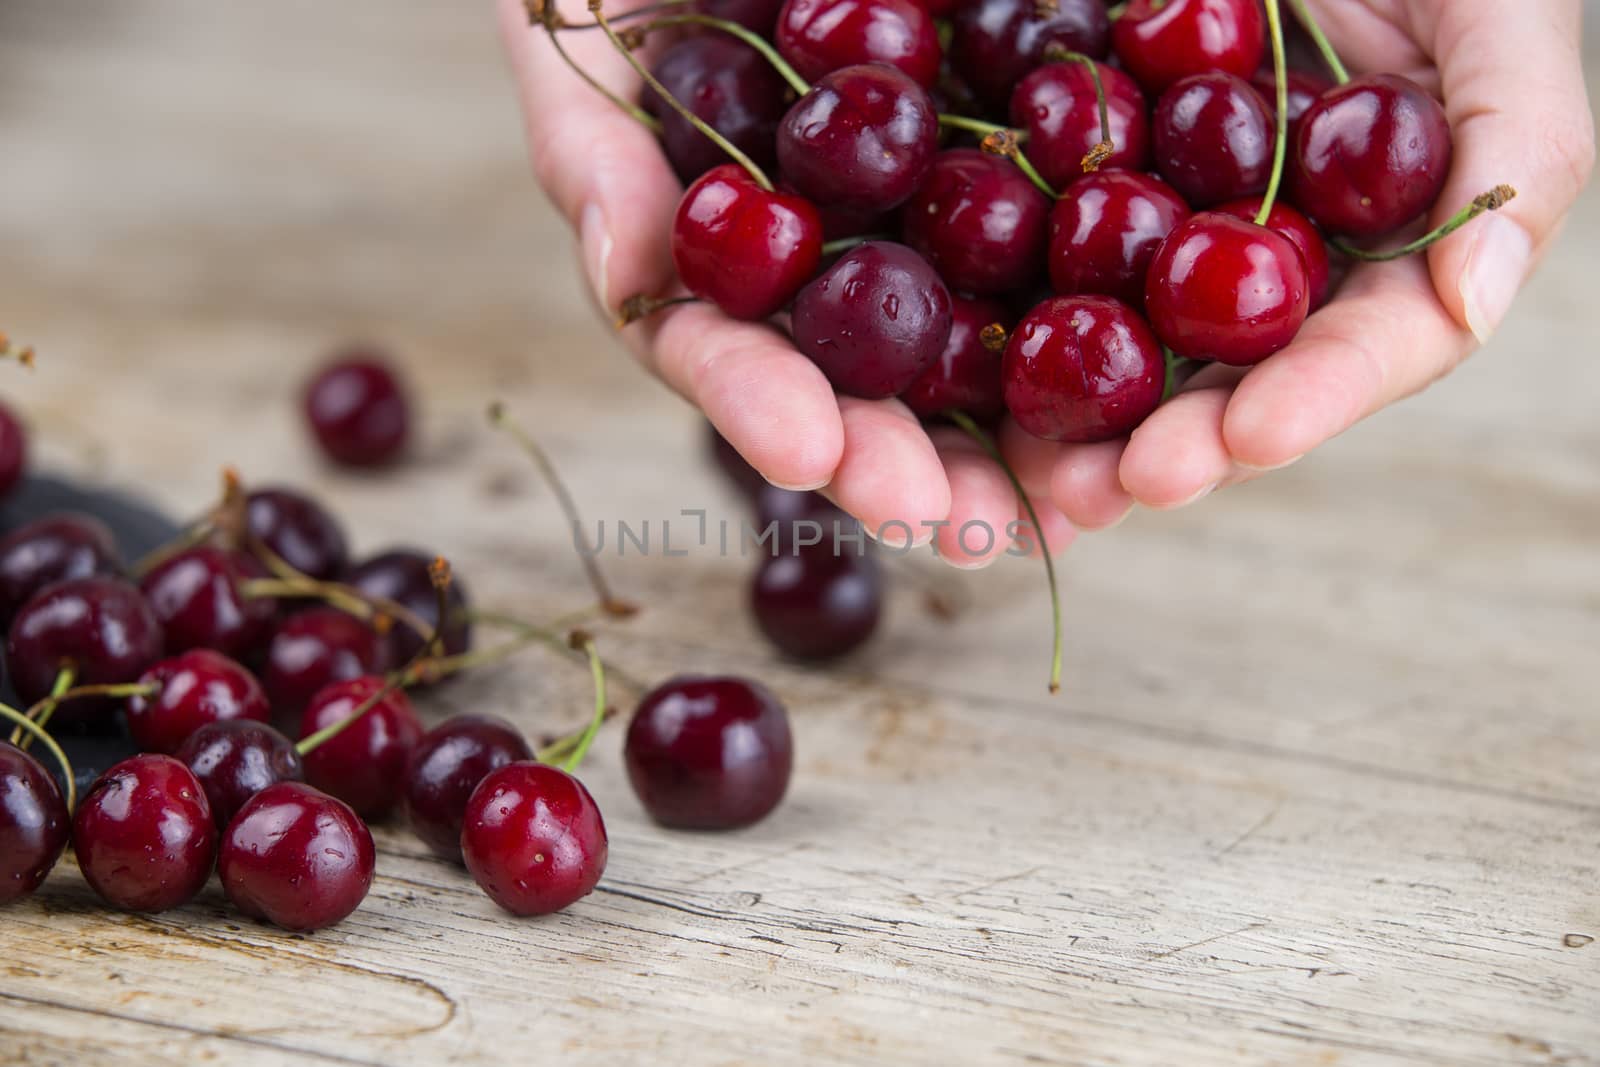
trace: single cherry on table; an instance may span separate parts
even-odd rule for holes
[[[34,757],[11,744],[0,740],[0,906],[34,892],[43,882],[59,858],[68,841],[71,822],[62,794],[47,771]]]
[[[375,850],[369,829],[346,804],[303,783],[286,781],[267,786],[243,805],[222,836],[218,866],[220,881],[229,901],[245,915],[264,919],[288,930],[306,932],[331,926],[350,915],[366,897],[374,878]]]
[[[126,704],[126,718],[130,734],[143,751],[175,755],[199,728],[213,723],[243,719],[265,723],[270,717],[270,705],[260,684],[245,667],[222,653],[206,649],[193,649],[154,664],[139,677],[138,683],[156,688],[153,693],[130,696]]]
[[[300,755],[291,741],[270,725],[247,718],[218,721],[201,727],[191,734],[174,755],[193,772],[205,791],[219,829],[225,829],[246,801],[269,786],[286,781],[304,781],[304,768]]]
[[[480,782],[467,803],[460,841],[465,866],[485,893],[505,910],[522,917],[558,912],[591,892],[605,870],[609,843],[601,812],[587,789],[577,778],[556,767],[532,761],[519,761],[496,769]]]
[[[402,456],[409,440],[411,421],[409,396],[388,354],[371,345],[352,346],[334,354],[306,385],[301,402],[305,419],[323,453],[337,464],[358,469],[390,465]]]
[[[468,802],[477,785],[490,773],[510,763],[532,760],[535,755],[520,731],[500,717],[468,714],[453,716],[423,736],[414,748],[407,773],[404,795],[405,810],[414,833],[438,856],[461,863],[461,832]]]
[[[751,582],[749,601],[752,613],[763,634],[784,654],[803,661],[824,661],[842,656],[860,647],[875,632],[883,610],[884,580],[877,558],[853,550],[854,545],[837,545],[832,537],[826,537],[816,545],[794,547],[794,551],[763,560]]]
[[[170,756],[144,753],[112,766],[80,801],[73,820],[72,843],[81,870],[90,887],[112,907],[137,912],[158,912],[187,903],[202,890],[212,871],[217,851],[217,830],[205,791],[187,766]]]

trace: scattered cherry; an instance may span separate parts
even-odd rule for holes
[[[1280,199],[1274,204],[1265,225],[1290,240],[1301,254],[1306,270],[1310,311],[1317,311],[1329,298],[1331,267],[1326,243],[1314,224],[1301,213]],[[1254,222],[1262,203],[1261,196],[1228,202],[1215,208],[1215,212]]]
[[[1111,28],[1113,48],[1125,68],[1154,96],[1186,77],[1215,70],[1248,79],[1258,71],[1266,48],[1265,21],[1257,0],[1131,0]]]
[[[41,885],[60,856],[68,840],[70,821],[65,803],[54,781],[42,765],[29,754],[0,740],[0,906],[31,893]]]
[[[1065,188],[1084,178],[1083,161],[1104,139],[1093,75],[1079,62],[1057,62],[1037,68],[1019,83],[1010,100],[1011,123],[1028,131],[1027,155],[1044,179],[1055,188]],[[1146,170],[1151,160],[1150,127],[1147,102],[1137,83],[1129,75],[1104,64],[1095,64],[1107,101],[1111,154],[1098,163],[1101,170]]]
[[[15,413],[6,405],[0,403],[0,497],[7,495],[20,483],[26,471],[29,449],[27,432]]]
[[[1043,273],[1049,201],[1011,161],[973,149],[957,148],[940,153],[922,187],[902,209],[903,236],[907,244],[929,261],[949,287],[983,296],[1024,288]]]
[[[786,86],[782,78],[759,52],[734,37],[717,32],[684,38],[665,49],[651,72],[676,99],[764,168],[776,166],[775,138],[786,109]],[[646,85],[641,103],[660,120],[662,147],[680,180],[687,184],[727,160],[726,153]]]
[[[1275,130],[1272,112],[1257,91],[1245,80],[1220,71],[1187,77],[1172,86],[1159,100],[1153,122],[1154,154],[1159,174],[1194,207],[1203,208],[1232,199],[1259,194],[1266,189],[1272,169]]]
[[[896,67],[922,86],[931,87],[938,77],[941,59],[937,29],[930,14],[911,0],[787,0],[780,11],[774,38],[780,52],[802,77],[813,82],[845,66],[877,62]]]
[[[140,580],[140,586],[163,629],[166,652],[175,654],[196,648],[212,649],[238,659],[258,649],[272,627],[276,606],[272,599],[246,597],[241,584],[248,579],[266,577],[265,570],[255,558],[242,552],[209,545],[188,548],[158,563]]]
[[[412,752],[424,732],[408,697],[400,690],[389,691],[356,722],[302,755],[308,782],[347,803],[366,820],[387,815],[400,801]],[[323,729],[350,717],[362,704],[385,688],[384,679],[369,675],[330,684],[313,698],[303,714],[300,735],[302,741]]]
[[[1004,305],[993,299],[951,294],[952,324],[949,337],[942,352],[902,394],[901,398],[914,413],[925,420],[952,410],[960,410],[986,423],[1003,413],[1000,345],[992,349],[984,341],[984,329],[998,325],[1003,331],[1011,317]]]
[[[1107,294],[1137,308],[1143,305],[1146,278],[1158,247],[1175,226],[1191,214],[1188,205],[1178,193],[1157,178],[1126,171],[1106,171],[1084,177],[1066,190],[1051,212],[1048,266],[1052,284],[1058,294]]]
[[[319,580],[334,579],[344,569],[348,556],[346,539],[342,529],[332,516],[315,501],[301,493],[282,487],[274,487],[251,492],[247,504],[247,525],[250,533],[297,570]]]
[[[276,712],[292,717],[298,715],[316,693],[331,683],[383,672],[389,665],[382,640],[366,622],[332,607],[313,607],[282,620],[269,641],[261,681]]]
[[[882,612],[883,580],[878,562],[873,556],[851,552],[834,544],[833,538],[824,538],[817,546],[796,546],[796,551],[764,560],[755,574],[750,593],[750,606],[760,629],[779,650],[799,660],[818,661],[839,657],[860,647],[875,631]]]
[[[438,556],[407,548],[395,548],[377,554],[353,566],[343,577],[342,581],[365,595],[395,602],[408,609],[431,629],[438,624],[438,599],[433,587],[429,567]],[[446,596],[451,619],[446,622],[441,636],[444,652],[449,655],[461,654],[471,649],[471,624],[464,616],[470,599],[459,576],[453,575]],[[384,636],[387,664],[396,667],[406,663],[423,647],[424,637],[411,626],[396,620]]]
[[[58,581],[119,573],[123,566],[110,529],[98,519],[81,513],[62,512],[45,515],[11,531],[0,542],[0,625],[8,626],[18,609],[43,587]]]
[[[127,724],[132,737],[143,751],[176,754],[195,731],[214,722],[247,719],[266,723],[271,711],[263,688],[246,668],[224,654],[208,649],[193,649],[153,665],[138,678],[140,684],[158,687],[154,694],[130,696],[126,705]]]
[[[182,905],[198,894],[210,877],[217,851],[217,830],[204,790],[186,765],[167,755],[141,754],[112,766],[81,800],[73,820],[72,843],[81,871],[92,889],[112,906],[129,911],[157,912]]]
[[[1109,24],[1102,0],[1057,0],[1047,5],[1035,0],[967,0],[954,15],[950,60],[951,68],[991,112],[1004,112],[1014,88],[1033,69],[1047,63],[1046,51],[1054,47],[1101,60],[1108,52]]]
[[[468,800],[460,843],[465,865],[481,888],[501,907],[519,916],[542,915],[559,911],[590,893],[603,873],[607,858],[608,839],[602,816],[590,793],[577,778],[555,767],[532,761],[519,761],[497,769],[482,780]]]
[[[776,697],[760,683],[734,677],[677,676],[644,696],[629,724],[623,754],[631,784],[648,813],[661,825],[689,829],[729,829],[753,824],[772,812],[786,792],[793,761],[793,745],[786,711]]]
[[[205,791],[218,829],[225,829],[245,802],[266,788],[279,782],[304,780],[303,762],[293,743],[270,725],[246,717],[218,721],[201,727],[191,734],[175,754],[194,774]]]
[[[492,716],[460,715],[450,718],[423,736],[414,749],[406,777],[404,803],[413,831],[436,855],[461,863],[461,832],[469,799],[476,786],[490,773],[510,763],[532,760],[535,756],[520,732],[504,720]]]
[[[279,782],[263,789],[245,803],[222,836],[218,871],[226,897],[243,913],[293,931],[312,931],[336,924],[352,913],[366,897],[374,877],[375,849],[369,829],[346,803],[300,782]]]
[[[302,400],[305,418],[323,452],[338,465],[361,468],[381,466],[398,460],[407,443],[411,418],[408,398],[395,369],[384,353],[372,347],[356,346],[337,353],[307,384]]]

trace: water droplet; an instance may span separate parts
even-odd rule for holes
[[[882,305],[882,309],[885,315],[892,321],[897,321],[900,308],[900,302],[897,295],[891,293],[885,296]]]

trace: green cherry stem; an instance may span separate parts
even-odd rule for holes
[[[941,125],[954,129],[958,129],[984,136],[997,133],[1006,133],[1015,139],[1018,144],[1025,143],[1029,137],[1027,131],[960,115],[944,113],[939,113],[936,118]]]
[[[28,718],[42,728],[47,725],[59,704],[73,686],[76,676],[75,670],[71,665],[61,668],[48,695],[29,708],[26,713]],[[12,744],[26,750],[31,742],[31,738],[23,737],[20,726],[14,730],[10,740]]]
[[[1517,196],[1516,190],[1508,185],[1500,185],[1475,198],[1472,202],[1435,230],[1399,248],[1387,251],[1370,251],[1357,248],[1336,239],[1329,239],[1329,245],[1343,254],[1364,262],[1386,262],[1406,257],[1422,251],[1463,227],[1481,215],[1498,210]]]
[[[1351,76],[1311,11],[1306,0],[1290,0],[1295,14],[1298,20],[1311,37],[1338,84],[1343,85],[1351,81]]]
[[[62,769],[66,786],[66,804],[69,815],[73,813],[76,805],[75,774],[69,759],[50,734],[23,713],[8,705],[0,703],[0,716],[14,723],[17,731],[26,733],[30,740],[36,738],[51,754]]]
[[[1020,148],[1018,139],[1013,131],[1002,128],[986,135],[981,142],[981,148],[985,153],[1009,158],[1039,190],[1052,200],[1059,199],[1059,196],[1043,178]]]
[[[623,99],[594,78],[571,58],[560,41],[558,31],[563,26],[552,0],[529,0],[527,7],[530,23],[542,25],[552,46],[562,61],[588,85],[620,109],[659,137],[662,130],[660,121],[637,105]]]
[[[1046,59],[1058,62],[1078,63],[1088,71],[1095,90],[1102,138],[1082,159],[1081,166],[1084,173],[1094,173],[1116,151],[1111,132],[1108,99],[1098,65],[1091,57],[1057,46],[1050,46],[1045,51]]]
[[[641,41],[645,35],[658,29],[685,25],[704,26],[732,35],[759,52],[798,95],[804,96],[811,90],[811,86],[778,52],[767,40],[738,23],[702,14],[674,14],[655,19],[643,26],[631,27],[627,32]]]
[[[824,243],[822,247],[822,257],[826,258],[846,252],[862,244],[874,241],[889,241],[895,239],[893,235],[880,233],[849,236],[840,238]]]
[[[592,638],[584,632],[574,632],[573,639],[588,657],[593,680],[595,704],[593,716],[585,732],[578,740],[561,767],[568,773],[573,773],[581,763],[605,719],[607,710],[605,670]]]
[[[1286,157],[1288,133],[1288,99],[1287,64],[1281,15],[1280,0],[1266,0],[1266,9],[1269,26],[1275,75],[1276,95],[1276,126],[1273,165],[1268,186],[1254,221],[1259,226],[1266,226],[1279,193]]]
[[[1033,524],[1046,571],[1051,603],[1053,634],[1053,651],[1048,691],[1055,693],[1059,691],[1062,666],[1062,630],[1059,591],[1053,560],[1046,539],[1045,533],[1034,506],[1014,470],[1006,460],[993,440],[969,415],[957,409],[945,413],[947,417],[972,438],[1003,470]]]

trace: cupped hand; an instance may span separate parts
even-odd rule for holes
[[[1579,0],[1508,6],[1496,0],[1311,0],[1324,28],[1351,70],[1400,72],[1442,96],[1455,138],[1453,169],[1431,222],[1440,223],[1483,191],[1505,182],[1519,197],[1414,259],[1356,266],[1328,306],[1309,318],[1294,344],[1251,369],[1207,367],[1124,441],[1064,446],[1031,438],[1007,420],[999,441],[1034,504],[1052,552],[1065,548],[1079,529],[1112,526],[1136,505],[1172,509],[1294,461],[1352,424],[1444,376],[1498,328],[1592,171],[1595,139],[1581,68]],[[957,429],[926,428],[897,400],[867,401],[837,396],[819,370],[773,327],[732,321],[707,305],[687,304],[660,312],[622,333],[642,363],[702,411],[747,460],[778,486],[820,490],[890,541],[933,542],[941,557],[960,566],[981,566],[1005,551],[1005,537],[957,536],[971,522],[1001,533],[1022,514],[1005,474]],[[627,296],[674,291],[669,231],[681,187],[651,133],[582,82],[562,63],[539,26],[530,26],[524,0],[498,0],[502,28],[517,72],[535,174],[578,234],[584,270],[599,303],[611,315]],[[625,98],[637,98],[638,78],[599,32],[564,33],[563,44],[583,69]],[[581,4],[562,10],[573,21],[586,21]]]

